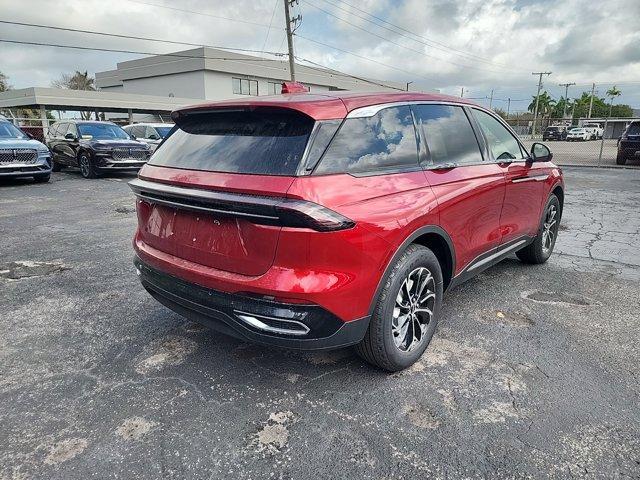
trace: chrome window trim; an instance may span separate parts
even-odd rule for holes
[[[389,108],[404,106],[423,105],[436,105],[467,106],[476,106],[468,103],[448,101],[430,100],[417,100],[413,101],[393,102],[373,105],[369,106],[356,108],[347,114],[346,119],[357,118],[368,118],[374,116],[382,110]]]

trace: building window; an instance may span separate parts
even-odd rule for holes
[[[233,77],[232,80],[233,92],[234,94],[249,95],[258,96],[258,84],[257,80],[242,79]]]
[[[281,94],[282,88],[282,83],[280,82],[273,82],[269,81],[268,84],[268,95],[276,95]]]

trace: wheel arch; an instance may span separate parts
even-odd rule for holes
[[[80,167],[79,166],[79,158],[81,154],[85,153],[89,156],[90,160],[93,158],[93,153],[91,149],[84,147],[80,147],[77,151],[75,158],[76,162],[76,166]]]
[[[452,280],[454,275],[456,262],[455,252],[452,240],[446,231],[440,227],[435,225],[427,225],[419,228],[410,235],[402,242],[388,262],[380,279],[378,285],[372,298],[368,314],[372,314],[375,307],[378,296],[386,281],[395,263],[409,245],[418,244],[429,248],[436,256],[442,268],[443,280],[443,291],[446,291]]]
[[[560,216],[561,218],[563,212],[564,206],[564,201],[565,197],[564,194],[564,190],[561,184],[558,183],[552,188],[551,193],[555,195],[558,199],[560,204]]]

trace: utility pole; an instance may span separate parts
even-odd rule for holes
[[[507,118],[509,117],[510,109],[510,104],[511,100],[509,96],[507,100],[508,101],[507,108]]]
[[[572,86],[576,84],[574,83],[566,83],[562,84],[559,84],[559,86],[564,86],[565,88],[565,95],[564,100],[565,98],[564,104],[563,115],[563,119],[566,117],[568,100],[568,90],[569,86]]]
[[[590,119],[592,115],[592,111],[593,103],[595,88],[596,83],[592,83],[592,87],[590,99],[590,104],[589,108],[588,117]]]
[[[464,87],[461,87],[461,91],[460,96],[462,98],[464,98]]]
[[[291,27],[292,21],[290,15],[290,6],[293,0],[284,0],[285,10],[286,29],[288,48],[289,65],[291,82],[295,82],[295,62],[293,42],[292,31]]]
[[[536,132],[536,127],[538,111],[540,91],[542,87],[542,75],[549,75],[553,72],[532,72],[532,75],[539,75],[539,79],[536,98],[534,113],[534,120],[532,132],[532,137]]]
[[[412,81],[408,81],[410,82],[406,82],[406,91],[409,91],[409,86],[413,83],[415,82]]]
[[[490,96],[489,109],[493,108],[492,107],[492,103],[493,99],[494,89],[492,89],[491,92]]]

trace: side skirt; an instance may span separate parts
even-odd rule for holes
[[[524,236],[526,237],[520,237],[487,252],[477,257],[471,262],[457,275],[453,278],[448,287],[447,291],[456,286],[472,278],[492,266],[498,263],[516,251],[525,247],[534,241],[535,237]]]

